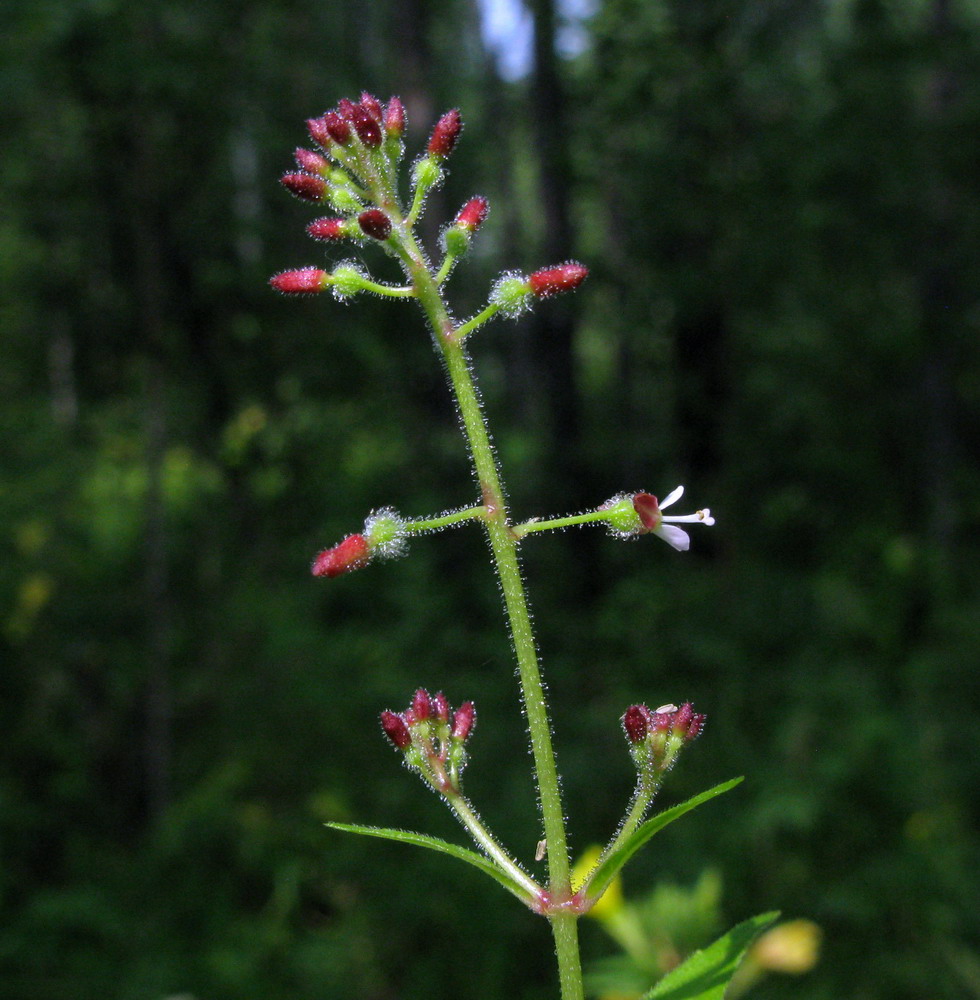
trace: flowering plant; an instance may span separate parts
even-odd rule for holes
[[[632,538],[653,532],[679,552],[688,549],[691,538],[676,523],[714,524],[708,509],[684,516],[661,513],[682,496],[679,486],[661,502],[645,491],[624,492],[583,514],[513,522],[467,351],[471,337],[497,314],[514,318],[545,299],[577,289],[587,277],[587,268],[574,260],[546,267],[527,275],[505,271],[490,288],[486,305],[465,322],[453,320],[444,292],[445,282],[485,222],[489,207],[485,197],[472,196],[442,230],[439,259],[432,264],[416,232],[429,192],[440,184],[463,127],[459,110],[450,110],[436,122],[424,153],[412,165],[410,197],[404,203],[399,195],[399,170],[404,154],[405,108],[396,96],[384,104],[365,92],[358,101],[344,99],[333,109],[306,123],[316,149],[296,149],[297,170],[284,174],[282,184],[297,197],[337,213],[313,220],[306,228],[311,238],[330,244],[376,244],[402,269],[404,284],[375,281],[356,260],[342,260],[329,270],[311,265],[281,272],[270,279],[273,287],[287,295],[315,295],[329,291],[340,301],[368,292],[390,298],[415,299],[423,310],[457,404],[479,491],[472,505],[447,513],[410,519],[388,508],[370,514],[362,529],[319,553],[312,564],[313,575],[334,578],[403,552],[412,536],[477,522],[485,531],[502,594],[517,664],[538,792],[543,836],[539,842],[539,857],[547,857],[548,879],[535,880],[488,830],[462,791],[462,774],[477,717],[469,700],[453,712],[445,695],[417,689],[407,710],[381,712],[381,729],[407,765],[443,798],[474,840],[478,852],[427,835],[386,828],[331,824],[334,828],[426,847],[474,865],[551,923],[563,1000],[577,1000],[584,996],[576,921],[598,903],[627,861],[657,832],[685,813],[733,787],[740,779],[729,780],[649,819],[645,818],[666,774],[686,745],[702,731],[706,719],[689,704],[628,707],[621,720],[639,780],[623,821],[583,880],[573,884],[560,786],[540,668],[517,551],[529,534],[577,525],[604,524],[615,537]],[[767,914],[744,923],[667,974],[650,997],[720,997],[751,940],[776,917]]]

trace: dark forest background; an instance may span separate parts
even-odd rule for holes
[[[630,545],[585,532],[529,539],[524,548],[576,851],[610,834],[634,779],[617,719],[629,703],[693,700],[710,725],[669,779],[666,802],[742,773],[747,782],[662,835],[625,874],[628,897],[718,871],[728,923],[772,907],[821,925],[824,957],[807,977],[766,980],[752,996],[804,1000],[949,1000],[980,997],[980,590],[980,6],[966,0],[604,0],[584,24],[587,46],[563,55],[563,15],[550,0],[533,0],[534,66],[524,78],[501,80],[469,1],[6,0],[0,20],[0,325],[0,996],[28,1000],[300,1000],[555,996],[548,926],[462,865],[324,829],[335,819],[464,836],[385,745],[376,718],[421,685],[479,705],[467,789],[499,836],[529,859],[538,833],[512,662],[488,560],[475,527],[413,542],[410,557],[327,582],[308,576],[310,558],[385,504],[416,516],[472,502],[473,488],[451,405],[420,317],[405,302],[284,300],[266,286],[274,271],[324,260],[302,231],[310,214],[277,185],[311,117],[363,88],[407,102],[412,151],[444,109],[461,107],[466,124],[447,182],[429,209],[430,234],[474,192],[491,198],[491,218],[450,288],[461,317],[478,307],[496,273],[581,258],[593,273],[576,295],[479,333],[472,349],[517,518],[587,509],[622,490],[687,488],[691,508],[709,505],[719,520],[681,557],[653,537]],[[596,923],[582,929],[589,961],[615,951]]]

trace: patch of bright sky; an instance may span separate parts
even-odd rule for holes
[[[532,65],[533,27],[531,14],[521,0],[478,0],[484,41],[495,57],[500,74],[505,80],[514,81],[527,75]],[[559,22],[556,45],[560,55],[571,58],[583,52],[588,46],[589,36],[584,22],[595,12],[599,0],[557,0]]]

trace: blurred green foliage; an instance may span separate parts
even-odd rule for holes
[[[516,684],[489,566],[475,529],[414,542],[409,558],[326,583],[308,578],[308,560],[384,504],[419,515],[471,501],[472,482],[422,321],[404,304],[279,300],[265,286],[271,272],[323,259],[301,232],[308,215],[276,187],[307,118],[362,88],[405,98],[416,146],[439,111],[459,105],[467,123],[447,184],[430,205],[431,230],[476,191],[494,206],[474,253],[451,280],[461,316],[477,306],[496,272],[578,256],[593,272],[573,301],[480,333],[472,348],[517,516],[587,509],[625,488],[665,492],[680,482],[719,519],[682,557],[650,538],[628,545],[585,533],[530,539],[524,550],[576,845],[607,838],[633,780],[617,720],[628,703],[693,700],[710,725],[663,793],[676,799],[743,772],[747,783],[665,835],[629,872],[629,888],[721,870],[727,922],[772,908],[819,923],[826,957],[805,979],[764,981],[752,996],[804,1000],[949,1000],[980,996],[979,595],[980,186],[975,137],[980,126],[980,12],[966,2],[605,0],[586,25],[588,48],[546,73],[505,85],[495,76],[471,3],[254,3],[7,0],[0,44],[1,209],[0,228],[0,996],[46,1000],[517,996],[555,995],[547,927],[468,871],[402,848],[329,834],[323,822],[351,820],[463,836],[399,766],[377,732],[376,716],[422,684],[480,708],[467,789],[497,834],[530,862],[538,835]],[[611,953],[597,927],[584,927],[590,957]]]

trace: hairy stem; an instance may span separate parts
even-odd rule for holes
[[[509,523],[504,492],[484,417],[463,345],[456,339],[454,326],[435,280],[412,234],[401,228],[398,252],[431,326],[436,343],[443,356],[458,405],[474,468],[481,488],[487,534],[501,588],[518,665],[521,691],[527,718],[547,849],[550,902],[559,904],[571,898],[570,868],[560,787],[546,703],[525,590],[517,556],[517,540]],[[583,990],[575,914],[560,911],[550,915],[558,960],[563,1000],[582,1000]]]

